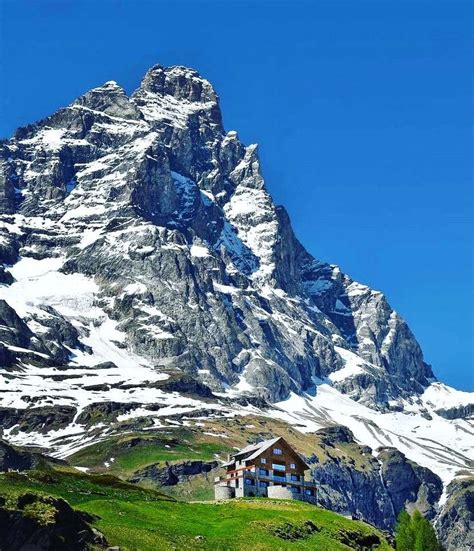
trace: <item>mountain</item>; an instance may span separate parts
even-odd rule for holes
[[[93,442],[127,430],[149,430],[188,424],[196,417],[219,419],[252,414],[281,420],[305,433],[339,424],[350,428],[357,442],[372,449],[395,448],[411,461],[441,477],[446,488],[437,507],[446,502],[448,483],[473,467],[473,394],[457,391],[437,381],[408,325],[390,306],[383,294],[353,280],[338,267],[315,259],[296,238],[285,208],[274,205],[261,173],[256,145],[244,146],[235,131],[224,131],[218,96],[210,83],[190,68],[154,66],[148,71],[138,89],[130,96],[112,80],[89,92],[42,121],[17,130],[13,138],[0,143],[0,355],[2,370],[0,416],[4,439],[14,443],[39,446],[62,458]]]

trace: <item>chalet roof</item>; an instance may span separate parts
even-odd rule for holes
[[[252,460],[257,458],[266,450],[274,445],[278,442],[284,439],[281,437],[277,437],[272,439],[266,440],[253,444],[247,446],[232,455],[231,460],[223,464],[223,466],[230,466],[235,463],[236,459],[240,458],[246,460]],[[300,460],[305,466],[308,470],[310,468],[299,454],[294,450],[293,450]]]
[[[257,458],[261,453],[269,448],[280,440],[281,440],[281,436],[273,439],[263,441],[253,445],[248,446],[240,451],[237,455],[245,453],[254,452],[249,456],[244,459],[251,460]]]
[[[234,453],[229,461],[223,464],[223,466],[229,466],[236,462],[234,461],[241,456],[246,456],[245,459],[253,459],[259,455],[259,454],[267,449],[280,440],[281,436],[273,439],[263,441],[253,444],[251,444]]]

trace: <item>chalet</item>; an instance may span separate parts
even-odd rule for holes
[[[262,496],[283,499],[296,499],[316,504],[317,497],[314,483],[305,480],[305,471],[310,468],[300,456],[282,437],[279,437],[250,445],[230,456],[228,460],[224,465],[227,471],[224,477],[216,477],[215,482],[215,500],[229,499],[237,497],[249,497]]]

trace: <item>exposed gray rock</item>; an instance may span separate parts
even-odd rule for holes
[[[19,130],[0,150],[2,211],[6,215],[16,212],[26,216],[25,223],[3,254],[4,262],[14,261],[20,246],[23,254],[37,259],[60,254],[67,258],[62,271],[93,276],[100,285],[102,306],[112,318],[118,320],[135,352],[154,361],[161,359],[191,376],[206,372],[203,382],[218,392],[237,383],[241,377],[253,388],[252,393],[273,401],[310,388],[315,377],[323,378],[345,365],[334,345],[353,351],[367,362],[364,372],[336,384],[342,391],[370,405],[385,408],[389,399],[422,391],[432,375],[410,330],[381,294],[352,281],[336,267],[315,260],[295,238],[286,210],[275,206],[265,188],[256,146],[245,147],[234,132],[224,132],[218,97],[210,83],[193,70],[181,67],[166,68],[156,65],[149,70],[138,89],[130,97],[112,81],[85,94],[68,107],[35,124]],[[55,362],[68,362],[68,349],[80,349],[79,337],[64,318],[55,315],[43,340],[56,343],[47,352]],[[28,225],[28,216],[40,216],[56,225]],[[95,237],[83,244],[84,231],[97,232]],[[132,291],[129,283],[141,281]]]
[[[209,472],[218,467],[219,463],[215,461],[206,462],[198,460],[194,461],[187,461],[180,463],[170,464],[167,462],[165,467],[161,467],[157,465],[151,465],[145,468],[135,472],[129,481],[134,483],[138,483],[146,481],[151,482],[159,486],[174,486],[181,482],[188,480],[190,477]]]
[[[3,344],[18,347],[28,348],[33,337],[33,334],[26,324],[16,313],[14,309],[10,307],[6,301],[0,299],[0,338]]]
[[[474,403],[470,404],[462,405],[449,408],[445,408],[436,410],[437,414],[446,419],[451,419],[449,420],[458,419],[466,419],[474,417]]]
[[[443,487],[441,479],[428,469],[420,466],[413,462],[407,460],[403,454],[394,448],[384,448],[379,452],[378,459],[381,463],[381,475],[395,511],[398,513],[402,508],[417,509],[427,518],[433,519],[436,513],[435,505],[441,496]]]
[[[474,481],[473,477],[465,477],[453,480],[447,487],[447,499],[437,519],[436,526],[440,539],[448,551],[471,551],[474,547]]]
[[[36,431],[42,433],[47,433],[48,431],[61,429],[71,424],[76,413],[76,408],[71,406],[55,405],[57,406],[39,407],[34,407],[25,409],[7,408],[0,408],[0,426],[4,429],[8,429],[13,428],[12,433],[23,432],[31,432]]]
[[[321,462],[309,457],[310,464],[314,466],[312,473],[319,486],[318,499],[323,506],[336,511],[352,513],[355,517],[363,519],[383,529],[393,530],[398,514],[403,508],[420,510],[428,518],[433,519],[436,513],[436,506],[443,489],[441,479],[429,470],[407,460],[403,454],[392,448],[379,449],[376,458],[369,447],[357,445],[350,430],[344,427],[336,426],[317,431],[329,459]],[[336,452],[342,444],[352,444],[345,460]]]
[[[111,401],[109,402],[100,402],[87,405],[80,413],[76,421],[79,424],[86,424],[91,425],[99,423],[107,422],[109,423],[116,420],[117,416],[128,412],[140,406],[140,403],[119,403]]]
[[[49,457],[47,457],[39,453],[30,451],[25,449],[10,445],[4,441],[0,439],[0,471],[16,470],[19,471],[28,470],[46,465],[50,463],[59,464],[63,463],[62,461]]]

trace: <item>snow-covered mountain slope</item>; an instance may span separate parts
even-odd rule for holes
[[[1,365],[0,418],[6,438],[16,443],[44,445],[60,456],[114,430],[186,422],[185,417],[243,415],[249,412],[282,417],[306,431],[340,422],[350,427],[361,443],[398,447],[410,458],[440,474],[445,482],[470,465],[473,458],[473,394],[459,393],[436,381],[411,330],[380,293],[352,280],[337,267],[314,259],[295,238],[286,210],[273,204],[261,174],[256,145],[245,147],[234,131],[224,131],[217,96],[210,83],[189,68],[153,66],[131,97],[113,81],[96,88],[48,118],[22,129],[0,146],[0,358]]]

